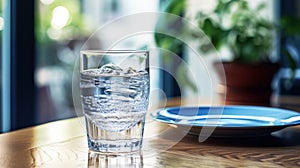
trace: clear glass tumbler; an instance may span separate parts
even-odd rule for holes
[[[89,149],[93,151],[105,153],[125,153],[139,151],[142,146],[145,116],[148,109],[150,81],[149,76],[149,52],[142,50],[110,50],[106,51],[92,50],[81,51],[80,60],[80,83],[81,101],[86,123],[87,136]]]

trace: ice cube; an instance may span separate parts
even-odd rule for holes
[[[118,66],[114,64],[110,63],[111,64],[107,64],[103,66],[100,68],[99,67],[99,71],[102,73],[100,74],[119,74],[123,71],[122,68],[121,68]]]
[[[137,70],[133,69],[134,68],[130,67],[126,69],[125,68],[124,74],[133,75],[137,74],[138,73]]]

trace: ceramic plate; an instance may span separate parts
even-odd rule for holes
[[[206,128],[206,130],[213,130],[213,131],[211,136],[216,137],[239,136],[259,136],[269,134],[287,127],[296,125],[300,124],[300,113],[288,110],[276,108],[267,107],[247,106],[222,106],[218,107],[175,107],[162,109],[150,115],[157,121],[169,124],[172,124],[185,129],[192,134],[199,135],[202,128]]]

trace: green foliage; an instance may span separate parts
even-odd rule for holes
[[[246,0],[218,0],[218,3],[212,13],[207,13],[199,12],[197,18],[198,25],[210,39],[212,43],[218,51],[225,46],[229,48],[233,55],[235,61],[254,63],[260,62],[268,59],[269,54],[272,44],[274,27],[272,22],[264,18],[260,17],[261,10],[265,8],[265,4],[260,4],[257,8],[253,9],[250,8]],[[200,46],[200,50],[205,53],[210,51],[213,49],[208,43],[210,42],[202,42]]]
[[[179,40],[175,37],[171,37],[171,36],[164,33],[165,32],[172,32],[172,34],[181,34],[181,32],[184,32],[184,25],[182,25],[180,18],[174,17],[170,15],[163,15],[159,18],[154,35],[154,38],[157,45],[158,46],[162,49],[167,51],[171,51],[171,52],[165,52],[163,57],[165,61],[169,62],[171,58],[171,53],[172,52],[175,54],[179,54],[182,52],[183,46],[183,42]],[[170,14],[178,15],[179,16],[183,15],[183,13],[185,9],[185,0],[169,0],[165,6],[165,7],[164,11]]]
[[[223,46],[229,48],[233,55],[233,61],[248,63],[257,63],[269,61],[270,52],[274,38],[273,36],[276,32],[277,28],[274,23],[262,17],[261,12],[266,7],[265,3],[261,3],[255,8],[250,8],[248,4],[247,0],[218,0],[217,5],[211,13],[198,12],[196,19],[199,28],[206,34],[210,41],[201,34],[195,32],[187,28],[183,24],[178,24],[178,20],[174,20],[171,18],[159,18],[156,29],[155,37],[155,41],[158,47],[170,52],[164,52],[163,57],[164,62],[172,63],[172,53],[179,54],[183,49],[183,42],[174,37],[169,36],[165,34],[161,34],[159,30],[164,29],[176,32],[170,34],[177,34],[183,37],[182,39],[197,40],[200,42],[199,50],[205,53],[216,50],[220,50]],[[285,17],[280,21],[284,28],[283,30],[287,35],[292,35],[300,32],[300,22],[295,18]],[[186,0],[169,0],[164,11],[165,12],[181,16],[182,16],[185,10]],[[176,76],[179,82],[195,91],[197,90],[194,84],[186,77],[187,70],[185,66],[181,65],[177,68]],[[296,67],[295,61],[291,55],[287,50],[284,50],[293,74]]]
[[[184,48],[184,42],[178,39],[180,35],[183,39],[187,35],[186,33],[185,26],[182,22],[182,18],[178,16],[183,16],[186,8],[186,0],[169,0],[165,5],[163,11],[168,13],[165,15],[161,15],[157,22],[155,31],[154,36],[155,42],[158,47],[163,50],[161,54],[164,64],[174,64],[173,59],[173,55],[182,55]],[[195,84],[188,78],[187,73],[187,67],[183,64],[177,65],[176,76],[180,85],[189,87],[191,89],[196,92],[197,88]],[[175,37],[174,35],[179,35]],[[166,32],[171,33],[167,34]]]
[[[47,5],[42,3],[39,1],[37,5],[38,10],[37,10],[35,18],[36,36],[38,41],[41,42],[46,43],[54,41],[58,41],[69,40],[75,38],[84,34],[87,32],[87,28],[84,24],[83,17],[80,10],[80,1],[78,0],[56,0],[52,3]],[[69,13],[69,18],[67,24],[62,28],[58,30],[54,29],[53,28],[51,24],[54,9],[59,6],[63,7],[67,9]],[[52,31],[60,34],[58,38],[54,39],[52,39],[49,35],[49,31]]]

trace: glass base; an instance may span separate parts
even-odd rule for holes
[[[88,138],[88,145],[89,149],[95,152],[106,153],[128,153],[135,152],[141,150],[142,142],[142,140],[141,139],[125,140],[118,140],[114,141],[104,140],[98,140],[94,141]]]
[[[127,153],[136,152],[141,150],[142,146],[144,123],[144,118],[135,125],[127,130],[122,131],[118,132],[112,132],[102,129],[98,127],[91,121],[87,118],[86,119],[87,134],[88,140],[88,145],[89,149],[95,152],[103,153],[107,154],[109,153],[113,154],[120,153]]]

